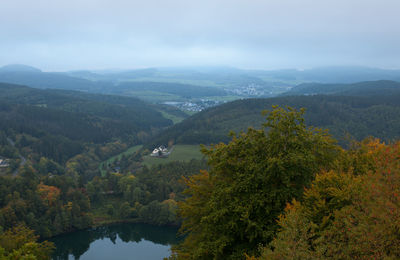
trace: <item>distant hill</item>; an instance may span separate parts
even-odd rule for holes
[[[304,80],[325,83],[353,83],[357,82],[366,81],[389,80],[400,81],[400,70],[393,70],[373,68],[364,67],[346,66],[342,67],[339,66],[335,67],[324,67],[307,70],[302,71],[302,77]]]
[[[400,81],[400,70],[394,70],[374,68],[350,66],[334,66],[332,67],[324,67],[301,70],[294,70],[296,69],[288,70],[262,71],[249,71],[250,75],[266,78],[267,77],[272,79],[296,82],[307,82],[330,83],[353,83],[365,81],[390,80]]]
[[[180,96],[188,98],[193,97],[200,98],[198,97],[217,96],[222,96],[228,94],[223,90],[218,88],[212,87],[205,87],[186,84],[174,83],[152,82],[125,82],[118,84],[117,89],[122,92],[133,91],[145,91],[143,90],[149,91],[162,92]]]
[[[44,89],[48,88],[55,89],[65,89],[87,91],[100,92],[101,88],[108,87],[112,84],[101,82],[93,82],[89,80],[73,77],[67,75],[62,73],[51,73],[38,71],[34,70],[30,71],[12,70],[0,70],[0,82],[30,86],[31,87]]]
[[[8,65],[5,66],[1,67],[0,68],[0,72],[25,72],[36,73],[40,73],[41,71],[41,70],[34,67],[20,64],[12,64]]]
[[[45,89],[55,89],[74,90],[94,93],[130,96],[136,96],[145,100],[149,100],[148,96],[167,94],[172,100],[182,98],[199,98],[213,96],[222,96],[227,94],[223,89],[213,87],[199,86],[187,83],[169,82],[169,78],[165,78],[166,82],[154,82],[151,77],[158,74],[158,70],[152,69],[136,70],[102,74],[88,71],[77,71],[64,73],[56,72],[43,72],[35,68],[23,65],[10,65],[0,68],[0,82],[23,85],[36,88]],[[137,82],[131,80],[141,79]],[[190,80],[190,76],[187,80]]]
[[[363,96],[365,97],[317,95],[313,96],[294,96],[259,99],[238,100],[205,110],[164,131],[150,142],[147,147],[166,144],[171,141],[181,144],[205,144],[230,141],[228,134],[229,130],[240,131],[246,130],[250,126],[258,128],[264,120],[261,114],[261,110],[270,109],[272,105],[289,106],[297,108],[303,107],[307,109],[305,117],[309,125],[330,129],[331,133],[344,144],[347,134],[359,140],[371,135],[386,140],[390,140],[394,138],[400,138],[400,95],[382,96]]]
[[[98,80],[106,80],[116,82],[129,82],[133,81],[144,82],[153,82],[176,83],[188,84],[200,86],[231,86],[251,83],[264,84],[263,80],[248,74],[246,70],[244,70],[228,67],[167,67],[165,68],[151,68],[130,70],[114,71],[97,71],[91,72],[96,74]],[[93,79],[93,75],[89,75],[88,73],[76,72],[69,72],[70,75]]]
[[[312,90],[316,88],[316,84],[330,84],[336,86],[327,86],[326,89],[341,88],[340,84],[353,84],[357,82],[382,80],[387,81],[400,81],[400,70],[390,70],[360,67],[329,67],[300,70],[293,69],[279,70],[248,70],[229,67],[198,67],[176,68],[151,68],[128,70],[115,70],[93,71],[86,70],[65,72],[43,72],[38,69],[24,65],[8,65],[0,69],[0,82],[24,85],[36,88],[47,89],[57,89],[74,90],[93,93],[133,96],[154,103],[161,103],[169,101],[182,102],[199,102],[203,99],[210,99],[218,103],[242,98],[257,97],[271,97],[279,95],[293,87],[293,95],[302,95],[301,88]],[[313,94],[318,94],[318,92],[307,91]],[[306,82],[306,85],[298,85]]]
[[[272,70],[250,70],[227,67],[198,67],[176,68],[154,68],[125,71],[117,71],[106,73],[98,73],[101,79],[107,78],[120,81],[146,79],[146,81],[152,81],[172,80],[179,81],[190,80],[199,84],[207,84],[207,82],[221,86],[231,86],[251,83],[258,84],[262,84],[274,82],[308,82],[331,83],[352,83],[364,81],[389,80],[400,81],[400,70],[394,70],[364,67],[350,66],[333,66],[329,67],[323,67],[301,70],[294,69]]]
[[[323,94],[330,95],[363,96],[388,95],[395,95],[400,94],[400,82],[384,80],[374,81],[362,82],[350,84],[331,84],[311,83],[307,83],[301,84],[293,88],[289,91],[282,95],[312,95]]]
[[[10,103],[30,105],[63,110],[70,112],[90,114],[104,118],[109,118],[113,120],[124,120],[135,124],[132,130],[139,129],[149,129],[152,127],[164,127],[169,125],[173,122],[164,118],[161,113],[157,110],[158,107],[149,104],[136,98],[107,95],[84,93],[75,91],[59,90],[46,90],[36,89],[18,85],[0,83],[0,98]]]
[[[147,103],[135,98],[84,93],[73,91],[36,89],[23,86],[4,83],[0,83],[0,131],[10,136],[27,136],[30,149],[36,153],[53,159],[58,162],[63,162],[72,156],[82,152],[87,143],[102,144],[115,140],[123,140],[127,143],[139,143],[156,131],[171,125],[172,121],[163,117],[159,107]]]

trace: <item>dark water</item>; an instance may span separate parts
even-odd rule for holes
[[[160,227],[142,224],[132,224],[126,223],[107,226],[61,235],[50,240],[55,243],[56,249],[53,255],[53,259],[58,259],[105,260],[143,260],[162,259],[170,255],[170,246],[179,242],[177,235],[177,229],[170,227]]]

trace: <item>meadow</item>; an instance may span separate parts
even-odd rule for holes
[[[152,157],[149,155],[144,156],[143,159],[143,165],[150,167],[154,165],[163,164],[175,161],[185,161],[185,162],[189,161],[193,159],[201,159],[205,156],[200,152],[200,145],[175,145],[170,155],[166,158],[162,158]]]

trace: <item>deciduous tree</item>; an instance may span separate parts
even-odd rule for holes
[[[285,109],[275,106],[272,111],[263,112],[268,117],[261,130],[248,129],[247,133],[241,133],[233,138],[231,142],[227,144],[222,143],[203,150],[208,159],[211,168],[209,172],[203,172],[186,180],[188,187],[186,194],[191,196],[180,204],[180,213],[184,220],[182,230],[188,234],[182,245],[175,247],[175,254],[178,258],[201,259],[240,259],[244,257],[244,253],[256,254],[261,243],[269,242],[273,237],[277,229],[276,220],[283,211],[287,202],[295,198],[300,198],[305,187],[309,185],[317,172],[323,169],[329,169],[340,149],[325,131],[306,126],[303,118],[304,110],[298,111],[289,107]]]

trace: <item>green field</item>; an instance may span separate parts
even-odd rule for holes
[[[186,118],[176,116],[168,113],[169,112],[167,112],[160,110],[159,109],[160,114],[161,112],[163,116],[164,117],[173,121],[173,124],[176,124],[184,120]]]
[[[143,157],[143,164],[149,167],[150,167],[154,165],[163,164],[175,161],[189,161],[192,159],[202,159],[203,155],[200,151],[200,146],[198,145],[175,145],[171,153],[168,157],[169,158],[162,158],[152,157],[148,155]]]
[[[100,170],[103,177],[106,172],[102,169],[104,164],[107,164],[112,162],[116,159],[120,160],[122,156],[125,155],[127,156],[137,152],[138,151],[142,148],[142,145],[138,145],[131,147],[126,150],[125,151],[121,153],[111,157],[104,161],[99,164],[99,170]]]
[[[152,91],[142,90],[144,91],[129,91],[123,94],[130,96],[131,96],[153,103],[159,103],[172,100],[175,101],[181,101],[185,100],[182,97],[175,95],[167,93],[162,92]]]
[[[227,85],[229,86],[229,84],[221,84],[215,82],[211,80],[192,80],[177,78],[171,78],[147,77],[142,77],[140,78],[124,80],[124,82],[152,82],[169,83],[173,83],[186,84],[199,86],[214,87],[224,87]]]

